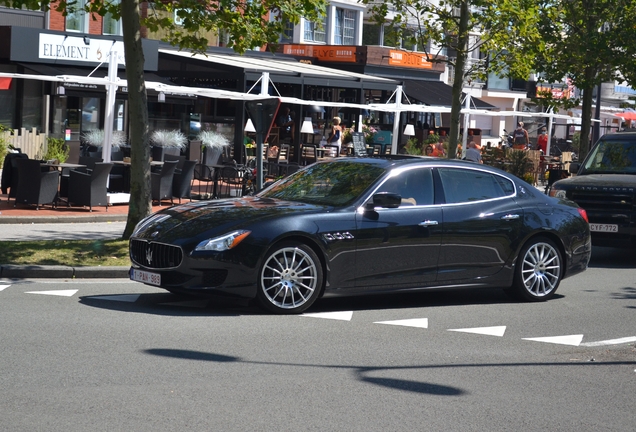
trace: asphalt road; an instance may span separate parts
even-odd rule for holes
[[[272,316],[250,307],[179,297],[141,284],[118,280],[46,280],[0,281],[0,340],[0,408],[3,430],[126,431],[163,431],[186,430],[215,431],[512,431],[633,431],[636,388],[636,297],[635,258],[632,252],[596,248],[590,270],[563,282],[555,299],[545,303],[527,304],[511,302],[500,290],[433,292],[404,295],[321,300],[304,316]]]

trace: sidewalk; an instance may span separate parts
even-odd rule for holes
[[[67,228],[76,232],[78,230],[72,224],[87,223],[126,222],[129,208],[127,204],[118,204],[108,207],[108,211],[103,207],[94,207],[91,213],[87,208],[61,206],[55,209],[48,205],[36,210],[35,206],[17,204],[15,208],[13,198],[9,202],[7,194],[0,194],[0,230],[11,230],[11,224],[29,225],[34,224],[60,224],[59,229]],[[0,279],[25,279],[48,278],[72,279],[85,278],[128,278],[129,266],[107,267],[38,266],[23,266],[0,263]],[[169,207],[169,203],[164,203],[163,206],[153,205],[153,212]],[[85,239],[97,238],[88,233],[80,236]]]

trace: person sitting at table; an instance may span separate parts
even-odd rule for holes
[[[474,141],[470,141],[468,145],[468,149],[466,150],[466,154],[465,158],[466,160],[478,163],[483,163],[480,150],[478,150],[475,142]]]

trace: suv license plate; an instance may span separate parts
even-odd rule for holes
[[[591,223],[590,226],[590,230],[596,232],[618,232],[618,225],[614,224],[599,224]]]
[[[133,269],[131,270],[130,279],[132,280],[141,282],[157,286],[161,286],[161,276],[160,274],[143,271],[141,270]]]

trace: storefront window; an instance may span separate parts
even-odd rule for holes
[[[0,124],[4,126],[12,127],[16,126],[13,124],[15,107],[15,97],[16,79],[12,79],[9,89],[5,90],[0,90]],[[16,67],[9,65],[0,65],[0,72],[16,73]]]
[[[99,129],[100,119],[100,98],[82,98],[82,118],[81,131],[84,132],[91,130]]]
[[[42,124],[42,95],[43,93],[42,82],[31,80],[24,80],[23,91],[22,127],[29,129],[35,128],[40,129]]]

